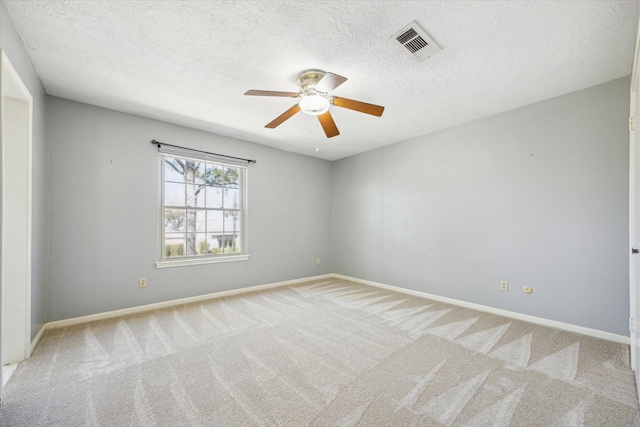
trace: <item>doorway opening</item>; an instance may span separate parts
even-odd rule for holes
[[[18,363],[29,357],[31,352],[31,239],[32,207],[32,132],[33,98],[4,52],[0,50],[1,73],[0,78],[0,251],[0,365],[4,366]],[[3,381],[0,371],[0,400]]]

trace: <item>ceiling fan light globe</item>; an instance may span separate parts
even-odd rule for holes
[[[300,100],[299,105],[302,112],[309,115],[313,115],[317,116],[326,113],[329,109],[330,105],[330,101],[326,97],[316,94],[312,94],[305,96]]]

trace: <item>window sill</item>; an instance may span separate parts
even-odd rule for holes
[[[184,266],[219,263],[241,261],[245,261],[249,260],[249,255],[232,255],[234,256],[215,257],[199,258],[195,258],[172,260],[164,260],[156,262],[156,268],[162,268],[179,267]]]

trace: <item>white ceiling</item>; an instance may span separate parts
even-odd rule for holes
[[[631,69],[637,22],[637,1],[292,1],[4,1],[47,91],[51,95],[180,124],[312,156],[334,160],[629,75]],[[296,75],[312,67],[332,72],[350,79],[331,94],[385,106],[384,115],[380,118],[332,106],[331,111],[341,135],[327,140],[315,117],[300,113],[273,130],[263,126],[297,102],[292,98],[242,96],[249,89],[297,91]],[[415,61],[391,36],[415,19],[444,50],[422,62]]]

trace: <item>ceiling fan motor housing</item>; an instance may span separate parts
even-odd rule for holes
[[[325,76],[326,72],[319,70],[307,70],[299,74],[297,81],[298,87],[299,85],[301,95],[312,93],[316,93],[315,88],[318,82]]]

